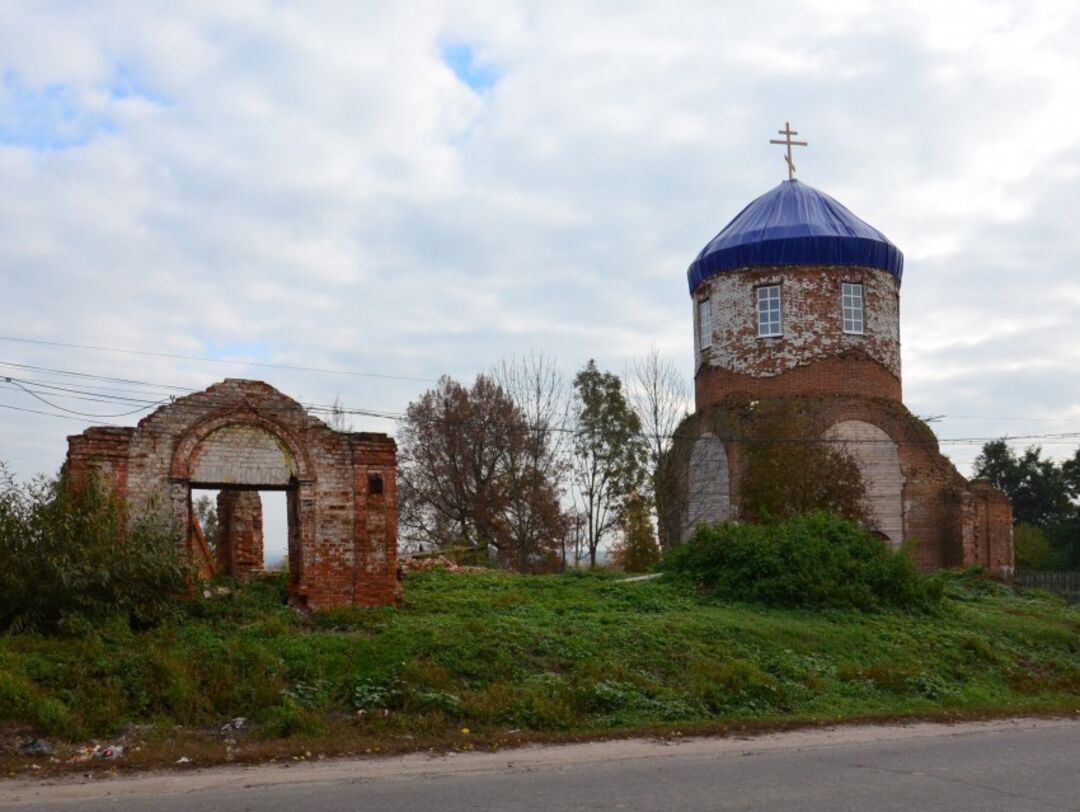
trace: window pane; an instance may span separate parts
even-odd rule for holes
[[[782,334],[781,325],[781,294],[779,286],[766,286],[757,289],[758,336],[777,336]]]
[[[842,328],[844,332],[859,334],[863,333],[863,286],[858,283],[842,283]]]

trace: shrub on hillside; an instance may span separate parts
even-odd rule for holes
[[[668,572],[690,579],[705,589],[723,598],[786,607],[875,610],[881,608],[928,609],[940,601],[941,588],[919,574],[906,554],[889,550],[881,541],[851,521],[830,513],[809,513],[772,525],[726,523],[700,526],[688,544],[671,550],[661,566]]]
[[[0,463],[0,630],[54,632],[74,632],[97,620],[120,617],[137,628],[154,624],[175,610],[176,597],[187,590],[188,566],[181,554],[174,530],[159,518],[148,517],[132,522],[125,535],[122,512],[112,495],[92,478],[75,499],[63,478],[39,478],[26,485],[18,486]]]

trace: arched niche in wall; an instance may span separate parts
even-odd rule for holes
[[[887,538],[891,548],[897,549],[903,541],[903,492],[904,480],[900,463],[898,446],[881,428],[865,421],[849,420],[832,425],[825,434],[827,440],[838,443],[839,448],[849,454],[855,461],[861,474],[866,491],[867,502],[872,514],[872,529]]]
[[[729,466],[726,450],[720,438],[710,434],[704,434],[696,439],[690,454],[688,478],[688,511],[685,535],[689,536],[698,524],[720,522],[730,518],[731,508]]]

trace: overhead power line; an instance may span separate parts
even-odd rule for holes
[[[210,363],[239,365],[243,366],[312,372],[316,373],[393,380],[429,383],[436,383],[435,379],[351,370],[313,367],[298,365],[217,358],[208,356],[201,356],[107,347],[6,336],[0,336],[0,341],[7,342],[132,355],[194,361]]]
[[[177,397],[199,391],[189,387],[62,369],[0,361],[0,367],[25,370],[38,376],[44,374],[75,378],[68,386],[35,378],[0,375],[0,387],[3,380],[64,414],[60,414],[5,405],[5,408],[48,416],[84,418],[98,420],[133,415],[161,406]],[[1066,444],[1073,445],[1080,441],[1080,431],[1066,431],[1014,435],[941,438],[936,441],[940,445],[979,445],[995,440],[1038,442],[1048,445]],[[406,417],[405,413],[339,405],[300,402],[299,406],[318,417],[338,414],[402,422]],[[95,414],[68,409],[49,399],[67,398],[103,403],[139,404],[137,408],[113,414]],[[103,386],[94,385],[93,381],[122,384],[127,387],[147,387],[177,393],[161,397],[161,392],[145,392],[146,398],[132,397],[132,393],[139,394],[138,390],[126,389],[127,395],[113,394]],[[846,443],[850,441],[817,437],[770,437],[755,441],[779,444],[792,443]],[[548,424],[541,426],[524,426],[521,431],[572,434],[580,433],[575,427],[561,424]],[[468,425],[469,421],[441,417],[432,420],[450,425]],[[868,443],[893,443],[888,439],[858,441]],[[741,437],[741,441],[755,442],[753,438]],[[670,440],[676,435],[663,435]]]
[[[26,408],[7,404],[0,404],[0,408],[20,412],[76,421],[82,423],[86,423],[85,419],[81,418],[53,412],[47,412],[42,410]],[[107,423],[104,425],[116,425]]]
[[[123,412],[108,414],[87,413],[69,409],[54,403],[10,377],[4,377],[4,381],[12,384],[36,399],[52,408],[71,415],[94,419],[106,419],[129,416],[145,411],[155,406],[164,404],[168,399],[162,400],[152,404],[141,406],[135,409]]]

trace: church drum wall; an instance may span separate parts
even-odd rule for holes
[[[695,322],[698,303],[707,299],[711,308],[712,346],[702,350],[695,335],[696,399],[699,410],[734,393],[763,397],[818,393],[878,397],[900,400],[899,281],[887,272],[862,267],[834,266],[795,266],[744,269],[717,274],[704,282],[694,296]],[[757,335],[756,288],[766,285],[780,285],[782,336],[764,338]],[[845,334],[842,328],[841,287],[844,282],[862,284],[864,297],[864,332],[859,335]]]

